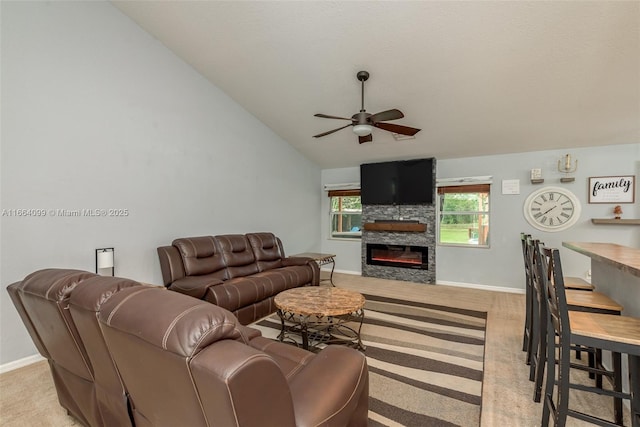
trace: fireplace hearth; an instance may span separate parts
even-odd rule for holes
[[[372,244],[366,244],[366,263],[369,265],[375,265],[392,267],[428,270],[428,247],[423,246],[384,244]]]

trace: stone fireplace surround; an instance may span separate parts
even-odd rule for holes
[[[416,220],[422,224],[426,224],[426,231],[422,232],[410,231],[376,231],[363,229],[362,234],[361,256],[362,262],[362,277],[372,277],[434,284],[436,280],[435,273],[436,264],[435,225],[436,216],[435,211],[435,204],[430,205],[362,205],[362,224],[372,223],[376,221],[393,220]],[[370,243],[400,245],[423,246],[428,247],[428,261],[426,270],[374,265],[367,264],[366,245]]]

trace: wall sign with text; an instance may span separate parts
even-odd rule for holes
[[[629,176],[611,176],[589,177],[589,203],[634,203],[635,193],[635,175]]]

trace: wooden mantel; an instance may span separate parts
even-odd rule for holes
[[[411,222],[387,222],[377,221],[379,222],[367,223],[364,224],[364,230],[369,231],[381,231],[404,232],[424,232],[428,229],[426,224]]]

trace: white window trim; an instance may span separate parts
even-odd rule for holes
[[[436,180],[436,187],[447,187],[468,185],[481,184],[493,184],[492,176],[476,176],[474,177],[442,178]],[[479,249],[490,249],[490,245],[476,245],[449,243],[440,243],[440,220],[439,216],[441,212],[440,207],[440,197],[438,196],[436,190],[436,202],[435,206],[436,210],[436,245],[440,246]],[[492,203],[491,201],[493,192],[490,190],[489,197],[489,206],[491,207]],[[491,208],[485,213],[491,218]],[[466,213],[468,214],[475,214],[480,212],[478,211],[471,212]],[[489,236],[491,236],[492,231],[490,226],[489,231]],[[459,212],[459,214],[465,214],[465,212]],[[491,242],[491,238],[489,238],[489,242]]]
[[[356,241],[362,241],[362,230],[356,234],[353,235],[353,237],[335,237],[332,231],[332,226],[333,214],[350,213],[349,211],[333,212],[332,209],[331,198],[329,198],[329,216],[328,239],[330,240],[351,242]],[[361,190],[360,182],[354,183],[326,184],[324,184],[323,188],[326,192],[338,190]],[[349,233],[348,231],[343,233]],[[362,211],[359,213],[362,214]]]

